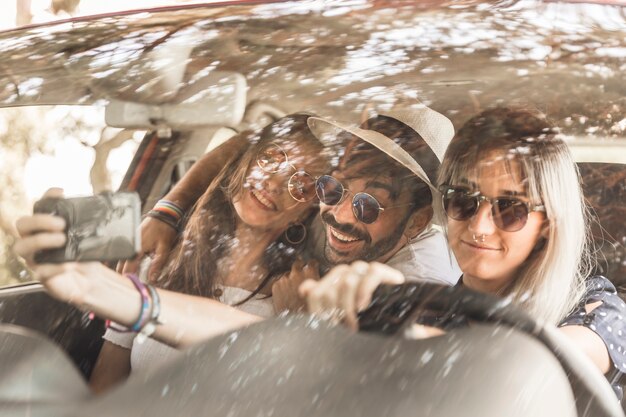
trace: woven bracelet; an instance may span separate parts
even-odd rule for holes
[[[184,216],[184,210],[176,204],[168,200],[159,200],[155,205],[152,210],[158,211],[166,214],[170,216],[178,221]]]
[[[179,220],[178,220],[171,216],[160,211],[155,210],[151,210],[145,215],[148,217],[154,218],[168,225],[174,229],[178,232],[182,231],[181,230],[179,224]]]

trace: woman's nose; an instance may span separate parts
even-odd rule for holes
[[[487,201],[481,201],[478,208],[477,212],[470,218],[468,227],[469,231],[475,234],[489,235],[494,233],[496,227],[493,221],[492,212],[492,208],[491,204]]]
[[[264,180],[264,189],[271,194],[277,195],[281,192],[282,188],[286,187],[286,180],[278,174],[269,174]]]
[[[284,171],[268,173],[270,172],[262,172],[262,179],[261,183],[264,189],[268,192],[274,194],[280,194],[283,190],[287,188],[288,181],[290,177],[289,172]]]

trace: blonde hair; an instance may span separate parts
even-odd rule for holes
[[[485,111],[469,120],[459,131],[451,143],[445,155],[439,174],[439,184],[458,184],[475,170],[478,162],[495,154],[507,161],[510,168],[519,170],[531,203],[544,205],[549,228],[548,237],[540,242],[517,272],[515,277],[499,295],[506,296],[520,305],[533,316],[555,324],[564,318],[578,303],[585,289],[585,280],[593,268],[589,228],[590,220],[590,211],[583,197],[578,169],[567,146],[541,113],[525,109],[513,108],[496,108]]]

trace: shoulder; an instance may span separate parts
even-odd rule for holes
[[[610,280],[605,277],[600,275],[590,276],[585,282],[586,289],[579,303],[581,306],[587,304],[600,301],[604,304],[611,305],[626,309],[626,305],[622,299],[618,295],[615,285]]]
[[[616,288],[612,282],[607,278],[601,275],[595,275],[587,278],[586,283],[587,293],[598,292],[608,292],[613,294],[617,294]]]
[[[576,309],[569,314],[560,324],[560,326],[578,325],[586,327],[595,332],[604,342],[615,368],[621,372],[626,374],[626,319],[626,303],[619,296],[614,285],[606,278],[602,276],[591,276],[586,281],[586,290]]]
[[[615,285],[607,278],[599,275],[588,277],[585,283],[587,288],[579,302],[578,310],[584,309],[585,305],[601,302],[594,310],[596,312],[602,312],[606,310],[612,310],[620,313],[620,316],[626,316],[626,303],[620,297],[617,292]]]

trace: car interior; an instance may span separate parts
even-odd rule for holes
[[[543,3],[469,1],[457,6],[432,2],[364,1],[342,6],[292,2],[244,2],[238,5],[196,5],[89,18],[0,33],[0,80],[0,111],[19,106],[62,105],[104,107],[103,126],[144,132],[118,190],[138,192],[144,214],[202,157],[239,132],[260,127],[288,113],[304,110],[357,124],[375,109],[408,106],[418,100],[447,115],[457,129],[469,116],[496,104],[526,104],[544,110],[566,135],[580,169],[585,195],[600,221],[592,227],[600,260],[598,273],[609,277],[626,301],[626,229],[623,224],[626,197],[626,83],[624,79],[626,9],[615,4]],[[540,324],[517,309],[489,297],[471,296],[459,289],[417,284],[378,289],[382,296],[361,315],[361,332],[355,334],[305,316],[281,317],[216,337],[188,350],[180,361],[132,377],[100,398],[91,394],[86,384],[102,344],[105,322],[49,296],[36,281],[0,288],[0,407],[3,415],[187,415],[211,411],[218,416],[291,415],[315,416],[352,415],[623,416],[626,404],[619,404],[604,377],[551,327]],[[426,309],[444,311],[456,309],[473,323],[434,338],[416,341],[402,337],[407,327]]]

